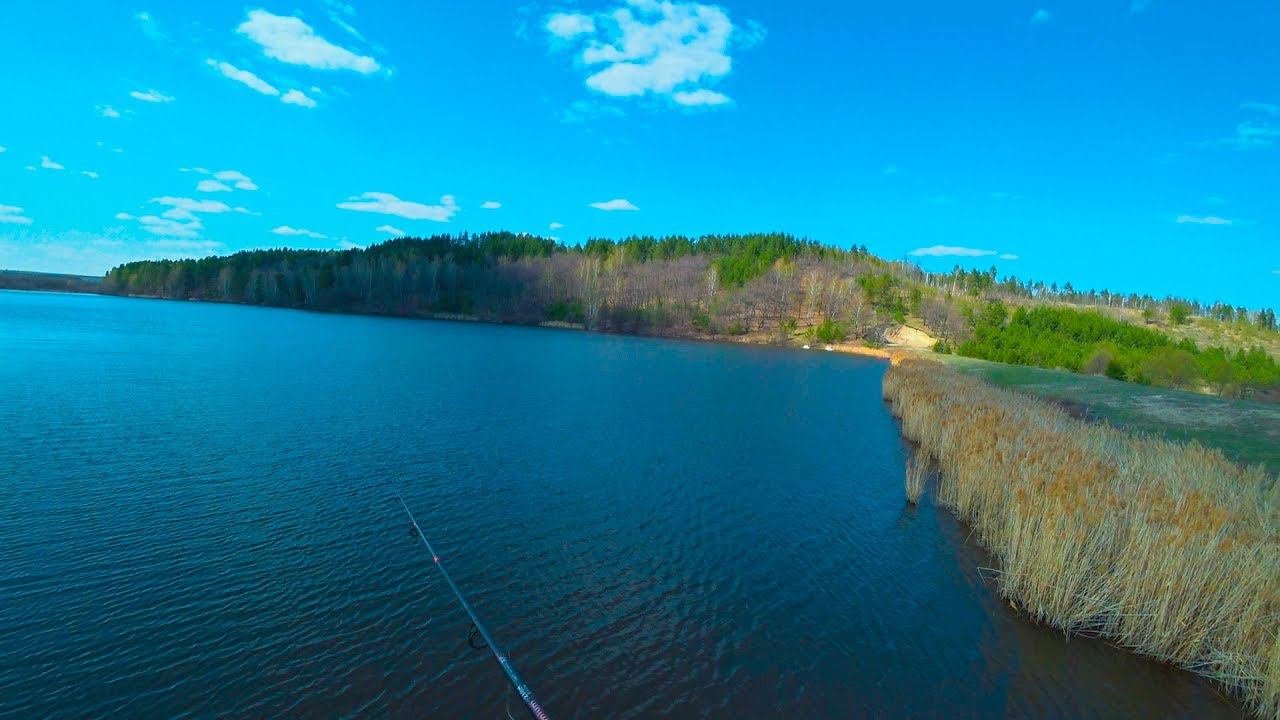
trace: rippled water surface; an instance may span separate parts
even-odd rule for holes
[[[317,314],[236,306],[0,291],[0,718],[280,716],[502,718],[520,711],[489,656],[467,647],[467,623],[396,504],[386,483],[397,484],[466,593],[554,717],[1233,717],[1238,713],[1201,680],[1096,643],[1024,623],[983,584],[979,568],[988,562],[949,515],[924,502],[917,511],[903,507],[904,444],[878,393],[884,365],[860,358],[531,329]]]

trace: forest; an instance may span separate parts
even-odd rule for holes
[[[1221,347],[1201,348],[1189,340],[1176,341],[1159,331],[1114,320],[1096,312],[1046,306],[1016,308],[1009,319],[1004,305],[994,300],[975,316],[970,337],[955,349],[961,355],[1011,364],[1063,369],[1163,387],[1197,389],[1203,385],[1218,395],[1237,396],[1280,385],[1280,365],[1261,348],[1239,349],[1233,353]]]
[[[1280,386],[1280,367],[1262,348],[1198,346],[1190,340],[1176,340],[1157,329],[1104,316],[1106,309],[1138,310],[1149,322],[1186,323],[1192,315],[1211,317],[1259,332],[1275,333],[1275,312],[1103,291],[1087,291],[997,277],[996,269],[928,273],[912,263],[885,261],[861,247],[839,248],[782,233],[594,239],[576,247],[528,234],[494,232],[394,239],[363,249],[335,251],[284,249],[256,250],[199,259],[133,262],[111,269],[102,282],[102,293],[242,303],[326,311],[469,319],[522,324],[561,323],[604,332],[707,338],[747,336],[765,342],[882,343],[886,330],[911,321],[938,339],[937,350],[1006,362],[1101,374],[1128,381],[1241,395]]]

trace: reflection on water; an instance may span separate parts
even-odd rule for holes
[[[978,568],[989,563],[950,516],[926,499],[914,510],[902,502],[904,446],[878,392],[883,365],[860,358],[515,328],[325,315],[219,305],[0,292],[0,429],[0,576],[0,717],[343,716],[502,717],[519,707],[488,655],[466,647],[468,622],[432,568],[385,484],[397,484],[475,606],[554,717],[1237,717],[1239,712],[1190,675],[1023,621],[983,585]]]

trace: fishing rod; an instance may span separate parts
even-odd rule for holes
[[[508,657],[499,649],[495,640],[482,623],[447,571],[439,555],[434,549],[402,497],[396,488],[391,487],[397,499],[409,518],[416,533],[431,554],[435,565],[442,575],[457,599],[470,618],[474,629],[482,638],[509,681],[520,696],[528,711],[538,720],[549,720],[549,717],[511,664]]]

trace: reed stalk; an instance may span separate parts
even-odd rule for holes
[[[937,497],[969,525],[998,561],[998,592],[1016,601],[1033,619],[1071,632],[1103,636],[1134,651],[1216,679],[1262,718],[1280,720],[1280,485],[1261,468],[1236,466],[1216,450],[1127,433],[1104,424],[1086,424],[1048,403],[994,387],[929,360],[897,358],[884,379],[884,392],[908,437],[937,462],[940,472]]]
[[[907,502],[912,505],[916,505],[923,492],[928,469],[928,458],[917,456],[911,456],[906,463],[905,486],[905,491]]]

